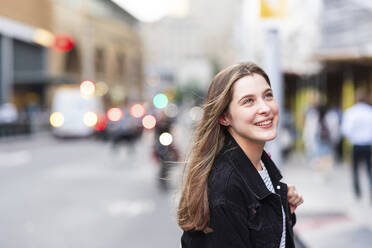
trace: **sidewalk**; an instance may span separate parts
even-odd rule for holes
[[[351,178],[351,173],[349,165],[345,164],[336,165],[327,175],[309,168],[305,157],[300,154],[295,154],[289,159],[281,169],[286,183],[296,185],[297,191],[303,194],[305,202],[296,210],[297,218],[297,223],[295,227],[295,232],[303,243],[309,248],[319,248],[324,247],[331,248],[356,247],[361,248],[368,247],[372,247],[372,203],[369,198],[368,183],[365,166],[361,166],[360,176],[362,184],[362,199],[358,201],[353,197]]]

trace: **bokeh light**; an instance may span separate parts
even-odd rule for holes
[[[166,107],[168,103],[168,97],[164,94],[160,93],[156,95],[155,96],[153,99],[153,103],[156,108],[161,109]]]
[[[96,85],[96,94],[99,96],[103,96],[107,94],[109,90],[109,89],[108,85],[104,82],[100,81],[102,82],[97,82]]]
[[[171,104],[167,104],[169,105],[165,108],[165,113],[168,117],[173,118],[177,116],[178,112],[178,108],[176,104],[172,103]]]
[[[168,146],[173,142],[173,138],[171,134],[167,132],[162,133],[159,137],[159,142],[164,146]]]
[[[92,81],[86,80],[84,81],[82,81],[80,85],[80,90],[81,96],[86,98],[94,96],[95,90],[95,85]]]
[[[49,120],[51,125],[52,126],[57,128],[62,126],[64,123],[64,117],[62,113],[58,112],[53,112],[50,116]]]
[[[156,118],[152,115],[146,115],[142,120],[142,124],[145,129],[151,129],[155,127],[156,123]]]
[[[38,44],[43,46],[50,47],[55,43],[55,38],[54,34],[48,31],[43,29],[37,28],[34,33],[33,36],[33,41]]]
[[[110,108],[107,112],[107,117],[110,121],[115,122],[120,121],[123,117],[124,113],[123,112],[120,108],[114,107],[115,108]]]
[[[86,126],[91,127],[95,126],[98,120],[98,117],[96,113],[92,112],[88,112],[86,113],[85,113],[83,118],[83,122]]]
[[[98,120],[95,126],[94,127],[95,130],[100,131],[104,130],[106,128],[107,124],[107,122],[106,115],[101,113],[101,114],[96,115],[98,116]]]
[[[195,106],[191,108],[189,112],[190,118],[194,121],[200,121],[202,117],[203,112],[202,108],[198,106]]]
[[[138,118],[142,117],[145,113],[145,109],[143,105],[141,104],[135,104],[131,106],[129,111],[132,116],[136,118]]]
[[[72,49],[73,48],[75,43],[73,37],[69,34],[63,33],[59,33],[61,34],[55,34],[55,40],[53,48],[58,51],[65,52],[66,52]]]
[[[114,85],[114,86],[110,88],[110,97],[114,105],[119,104],[125,100],[127,95],[127,89],[122,85]]]

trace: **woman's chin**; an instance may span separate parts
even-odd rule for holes
[[[266,134],[263,138],[262,136],[263,141],[267,142],[265,141],[270,141],[274,140],[277,136],[277,133],[276,132],[272,132],[274,133]]]

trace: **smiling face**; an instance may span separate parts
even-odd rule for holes
[[[236,140],[251,144],[262,144],[275,138],[277,134],[277,127],[279,119],[278,108],[278,104],[274,99],[272,89],[263,77],[258,74],[254,74],[251,76],[246,76],[236,81],[233,86],[232,90],[233,92],[231,101],[225,114],[220,119],[220,124],[227,126],[230,133]]]

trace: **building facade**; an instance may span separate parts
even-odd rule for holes
[[[92,80],[96,82],[102,82],[108,87],[108,93],[103,97],[107,106],[123,104],[127,97],[137,100],[142,99],[142,42],[137,29],[139,21],[126,11],[109,0],[38,0],[28,1],[14,0],[10,1],[6,0],[0,6],[0,99],[1,103],[10,102],[14,103],[19,111],[30,115],[38,111],[48,112],[54,89],[60,85],[67,84],[78,84],[84,80]],[[51,36],[56,38],[59,34],[71,37],[73,45],[71,50],[62,52],[55,49],[55,44],[42,42]]]
[[[144,40],[144,47],[145,69],[146,75],[152,82],[154,77],[159,85],[166,85],[165,87],[183,86],[193,84],[205,89],[209,83],[214,73],[220,68],[236,62],[239,54],[236,42],[237,32],[236,25],[240,19],[241,15],[241,8],[243,1],[239,0],[229,0],[217,1],[208,0],[204,1],[188,0],[188,13],[181,17],[168,16],[158,21],[151,23],[146,23],[142,25],[142,33]]]
[[[54,33],[69,33],[75,38],[75,45],[71,51],[67,53],[62,53],[54,51],[50,54],[51,62],[50,70],[56,79],[63,82],[80,82],[83,80],[92,80],[95,82],[103,82],[107,85],[109,90],[107,95],[105,95],[105,102],[109,105],[115,105],[122,104],[127,97],[138,100],[142,99],[142,42],[138,30],[139,21],[130,14],[110,0],[66,1],[54,0]]]
[[[20,108],[27,106],[32,106],[41,101],[42,96],[45,94],[43,85],[50,80],[47,67],[48,60],[47,58],[48,48],[38,43],[34,35],[40,30],[51,31],[53,23],[53,10],[51,2],[48,0],[25,1],[15,0],[13,1],[3,1],[0,7],[0,71],[0,103],[13,102]]]

